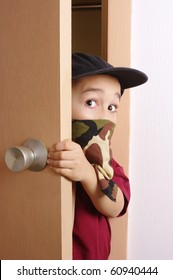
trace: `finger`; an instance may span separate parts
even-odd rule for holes
[[[64,149],[64,143],[63,142],[60,142],[56,143],[51,147],[48,148],[48,152],[51,152],[60,151]]]
[[[51,152],[55,151],[55,149],[53,145],[52,147],[48,147],[47,149],[48,153]]]
[[[55,160],[69,160],[73,161],[75,158],[74,152],[72,151],[52,151],[54,152],[49,152],[48,155],[48,159]]]
[[[58,142],[58,143],[54,145],[55,150],[58,151],[70,150],[71,148],[70,149],[70,144],[68,144],[72,141],[68,140],[63,140],[62,142]]]
[[[61,152],[54,151],[50,151],[48,154],[48,159],[54,160],[58,160],[63,159],[61,155],[60,156]]]
[[[47,151],[48,149],[48,152],[55,152],[56,150],[56,145],[59,143],[55,143],[53,146],[49,147],[48,147]]]
[[[64,169],[73,169],[74,165],[74,163],[72,161],[60,160],[61,161],[57,160],[52,160],[48,159],[47,161],[47,165],[52,167]]]
[[[52,146],[53,147],[48,148],[48,152],[58,151],[69,150],[73,149],[73,147],[77,144],[69,139],[65,139],[65,140],[58,142]]]
[[[59,175],[65,177],[70,180],[72,179],[70,179],[72,171],[69,169],[64,169],[52,167],[49,167],[50,170]]]
[[[63,145],[63,150],[70,151],[74,150],[79,146],[80,148],[79,144],[75,143],[77,142],[71,141],[70,139],[66,139],[63,141],[62,142],[64,146]]]

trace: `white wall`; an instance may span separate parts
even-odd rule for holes
[[[128,259],[173,259],[173,0],[132,0],[132,43],[131,47],[132,57],[132,67],[140,69],[147,73],[149,77],[148,83],[131,91],[131,126],[130,149],[130,175],[132,196],[129,211],[128,257]]]

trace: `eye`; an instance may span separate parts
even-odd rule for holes
[[[92,100],[87,100],[86,102],[87,106],[91,107],[92,108],[96,107],[96,101]]]
[[[108,110],[110,110],[112,112],[116,112],[118,108],[118,107],[119,106],[115,105],[112,104],[108,106]]]

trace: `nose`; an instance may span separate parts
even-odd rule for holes
[[[104,119],[109,120],[115,123],[116,123],[116,114],[111,112],[111,111],[108,110],[108,108],[104,108],[104,110],[103,108],[100,115],[100,119]]]
[[[108,109],[106,108],[102,108],[101,113],[101,118],[104,119],[109,119],[110,117],[110,113]]]

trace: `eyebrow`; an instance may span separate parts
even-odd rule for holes
[[[101,90],[103,89],[90,87],[85,89],[81,92],[83,94],[91,91],[94,92],[92,91],[97,92],[99,92],[97,93],[102,92],[102,93],[105,91]],[[115,96],[117,96],[120,100],[121,96],[121,93],[117,92],[115,92]]]

